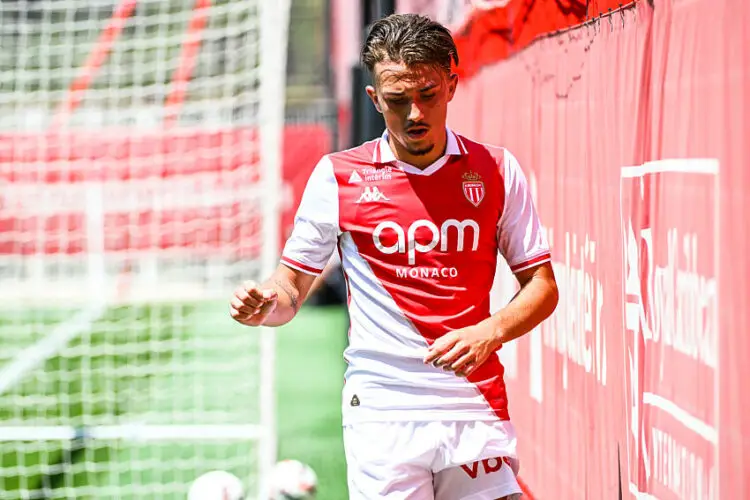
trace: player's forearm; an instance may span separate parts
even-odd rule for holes
[[[559,297],[554,277],[541,275],[534,275],[525,284],[508,305],[486,320],[494,331],[499,344],[505,343],[521,337],[532,330],[553,313],[557,305]]]
[[[264,322],[264,326],[281,326],[291,321],[296,315],[302,302],[300,297],[300,293],[293,281],[277,272],[263,284],[263,288],[271,288],[276,290],[278,297],[276,307]]]
[[[261,287],[276,290],[277,299],[275,308],[264,321],[263,324],[267,326],[281,326],[291,321],[296,315],[309,293],[314,280],[315,276],[291,268],[281,263],[272,275]]]

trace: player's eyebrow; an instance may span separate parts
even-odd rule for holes
[[[383,94],[388,97],[397,97],[402,96],[406,93],[402,91],[385,91]],[[439,86],[437,83],[430,83],[418,90],[421,92],[426,92],[434,89]]]

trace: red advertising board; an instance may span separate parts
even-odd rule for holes
[[[562,295],[556,313],[536,330],[505,351],[511,414],[520,433],[521,475],[533,498],[593,499],[625,498],[691,500],[750,498],[750,400],[742,395],[749,372],[750,286],[750,226],[747,221],[750,184],[750,143],[746,142],[750,95],[750,36],[742,26],[750,7],[736,0],[687,2],[668,0],[651,7],[646,1],[594,22],[535,42],[502,61],[487,65],[480,52],[462,51],[462,64],[482,66],[480,72],[469,71],[462,80],[448,120],[455,129],[479,140],[508,147],[519,159],[529,179],[553,250],[553,264]]]
[[[622,168],[622,212],[625,298],[624,311],[627,399],[626,409],[629,489],[634,494],[647,492],[664,499],[717,499],[719,401],[718,286],[720,243],[719,199],[720,193],[718,159],[682,159],[649,162],[640,166]]]

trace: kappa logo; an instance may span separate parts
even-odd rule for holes
[[[463,174],[462,177],[464,179],[463,186],[463,192],[468,201],[476,207],[478,207],[485,195],[485,188],[484,184],[481,180],[481,176],[477,173],[469,171]]]
[[[390,201],[379,189],[377,186],[365,186],[359,198],[356,203],[371,202],[386,201]]]

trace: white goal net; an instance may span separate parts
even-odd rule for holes
[[[252,499],[263,489],[264,470],[275,461],[273,336],[268,330],[260,335],[233,324],[227,309],[232,288],[245,279],[258,279],[276,266],[279,244],[278,207],[289,0],[3,0],[0,4],[0,422],[0,499],[184,499],[192,480],[213,468],[231,471],[243,480]]]

